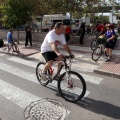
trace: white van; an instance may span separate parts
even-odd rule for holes
[[[61,22],[65,24],[66,25],[70,24],[70,16],[68,15],[58,14],[54,14],[52,15],[45,15],[43,16],[42,25],[42,30],[48,31],[53,24],[57,22]],[[74,19],[71,19],[71,25],[74,25],[75,27],[75,23]]]

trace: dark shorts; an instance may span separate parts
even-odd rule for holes
[[[56,59],[58,57],[56,53],[53,51],[48,51],[50,52],[46,52],[42,53],[42,54],[46,61],[47,62],[51,60],[55,61],[55,57]]]
[[[106,46],[106,48],[114,49],[115,43],[114,42],[108,43],[107,41]]]

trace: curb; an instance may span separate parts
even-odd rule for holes
[[[111,72],[103,71],[96,69],[92,72],[94,73],[101,74],[99,75],[104,75],[109,77],[116,78],[120,79],[120,74],[115,73]]]
[[[33,55],[39,53],[39,51],[37,52],[26,54],[26,55],[22,53],[18,54],[10,53],[5,53],[1,51],[0,52],[1,53],[8,54],[9,55],[18,56],[22,58],[25,57],[30,57],[28,56]]]

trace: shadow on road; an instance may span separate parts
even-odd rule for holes
[[[120,120],[120,107],[118,106],[113,105],[113,104],[98,100],[95,100],[90,98],[86,98],[76,103],[75,104],[79,106],[95,113],[110,117],[114,119],[116,119]]]

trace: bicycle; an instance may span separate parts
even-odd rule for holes
[[[54,71],[52,67],[49,69],[48,69],[47,73],[48,77],[46,81],[42,80],[41,77],[42,72],[45,64],[47,63],[43,62],[39,62],[36,67],[36,75],[39,83],[44,86],[48,85],[48,83],[51,83],[60,73],[63,68],[64,67],[65,67],[65,71],[62,75],[61,74],[59,79],[58,81],[58,85],[57,83],[58,90],[61,96],[66,100],[70,102],[75,102],[82,99],[84,96],[86,92],[86,83],[83,77],[78,73],[74,71],[71,71],[72,59],[74,58],[70,56],[65,56],[63,61],[56,61],[56,63],[57,63],[61,62],[62,64],[61,66],[55,75],[53,74],[53,70]],[[68,62],[67,64],[67,60],[68,58]]]
[[[93,50],[98,46],[97,39],[93,39],[95,40],[92,40],[91,45],[91,50]]]
[[[17,44],[12,44],[14,45],[4,42],[2,49],[3,53],[4,52],[10,53],[10,50],[12,54],[14,51],[13,51],[12,47],[16,48],[18,50],[14,52],[17,52],[15,53],[20,53],[19,50],[19,48]]]
[[[96,61],[100,58],[103,53],[104,53],[107,58],[108,56],[106,52],[105,47],[106,38],[105,37],[104,41],[100,41],[100,45],[99,43],[98,46],[93,50],[92,55],[92,60]]]

